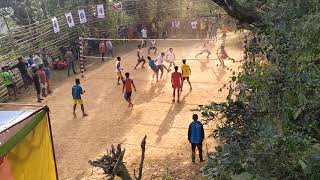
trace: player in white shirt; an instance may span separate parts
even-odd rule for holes
[[[120,61],[121,63],[121,57],[117,57],[116,68],[116,72],[118,77],[117,84],[118,85],[120,85],[120,78],[123,82],[123,79],[124,81],[122,73],[123,69],[121,66]]]
[[[175,66],[175,55],[173,51],[173,48],[169,48],[169,49],[166,55],[166,61],[170,64],[168,68],[170,71],[171,66],[173,65],[174,68]]]
[[[194,19],[193,20],[191,23],[192,34],[195,36],[197,35],[197,26],[198,22]]]
[[[146,47],[146,40],[148,36],[147,35],[147,31],[145,27],[143,27],[141,31],[141,35],[143,39],[142,42],[142,48],[145,47]]]
[[[207,53],[207,57],[208,59],[211,53],[209,49],[211,45],[209,42],[210,41],[205,41],[204,45],[203,43],[202,51],[195,56],[196,59],[198,56],[204,54],[202,53]]]
[[[154,54],[158,53],[157,52],[156,41],[154,40],[150,40],[150,47],[148,49],[148,54],[150,54],[150,50],[154,50]]]
[[[159,69],[161,72],[160,79],[162,78],[164,70],[165,69],[168,71],[166,72],[170,72],[170,71],[164,64],[165,53],[162,52],[160,56],[158,56],[156,60],[156,64]]]
[[[141,63],[143,63],[141,67],[143,70],[144,68],[144,64],[145,66],[146,60],[144,59],[143,52],[141,46],[142,45],[138,45],[137,56],[137,63],[134,69],[136,70],[137,66]]]

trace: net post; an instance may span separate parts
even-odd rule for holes
[[[80,47],[80,66],[81,78],[84,78],[84,57],[85,59],[83,51],[84,50],[83,47],[83,38],[81,37],[79,37]]]

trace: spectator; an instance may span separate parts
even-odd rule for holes
[[[43,48],[41,52],[41,54],[44,66],[48,66],[49,64],[49,58],[47,52],[45,48]]]
[[[143,39],[142,44],[142,48],[146,47],[146,41],[147,37],[148,37],[146,28],[144,26],[141,31],[141,35]]]
[[[106,47],[104,39],[103,41],[102,39],[99,43],[99,52],[101,55],[102,61],[104,61],[104,57],[106,52]]]
[[[33,73],[32,77],[35,87],[37,94],[37,99],[40,104],[43,99],[41,97],[41,90],[40,79],[38,74],[38,70],[37,68],[33,68]]]
[[[198,22],[194,19],[193,20],[191,23],[192,34],[193,34],[196,39],[197,33],[197,26]]]
[[[23,57],[19,57],[18,59],[18,63],[9,69],[11,70],[17,68],[18,68],[19,71],[21,75],[25,88],[26,88],[30,85],[32,84],[32,79],[29,75],[27,70],[28,64],[29,63],[24,62],[22,58]]]
[[[44,71],[46,76],[47,82],[47,93],[50,94],[52,93],[51,87],[52,83],[51,78],[51,71],[49,65],[43,65],[45,66]]]
[[[193,116],[193,122],[189,125],[188,134],[188,139],[191,144],[192,148],[192,162],[195,163],[195,150],[197,146],[199,153],[200,162],[203,162],[202,147],[202,143],[204,139],[204,132],[203,125],[198,120],[198,116],[199,115],[195,114]]]
[[[109,39],[106,43],[107,52],[107,56],[110,57],[114,57],[113,54],[113,45],[111,41]]]
[[[44,71],[44,66],[42,64],[39,66],[39,70],[38,72],[40,80],[40,85],[43,98],[44,97],[48,96],[47,95],[47,79],[46,75]]]
[[[2,72],[0,74],[1,79],[2,77],[3,83],[6,87],[8,91],[9,96],[13,95],[11,93],[11,89],[13,92],[14,98],[17,99],[17,88],[14,82],[14,78],[13,73],[9,72],[8,73],[8,68],[6,67],[2,67]]]
[[[71,50],[71,48],[68,48],[67,52],[65,54],[65,60],[67,61],[68,67],[68,76],[70,76],[70,69],[72,68],[74,74],[77,74],[75,70],[75,68],[74,64],[75,58]]]
[[[27,62],[29,67],[33,67],[34,62],[33,55],[29,55],[29,59],[28,57]]]

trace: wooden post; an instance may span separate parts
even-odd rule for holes
[[[84,47],[83,44],[83,38],[81,37],[79,37],[80,45],[80,66],[81,78],[84,78],[84,72],[85,66],[84,68],[85,64],[84,62],[85,60],[84,61],[85,56],[84,58],[83,47]]]

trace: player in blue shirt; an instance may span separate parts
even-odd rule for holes
[[[149,56],[146,58],[148,59],[148,63],[150,67],[153,71],[154,72],[153,75],[153,79],[155,75],[158,83],[158,77],[159,69],[155,63],[155,61]]]
[[[76,83],[72,88],[72,94],[74,102],[73,111],[74,118],[75,116],[76,118],[76,111],[75,113],[77,105],[77,104],[81,105],[81,109],[83,114],[83,118],[84,117],[89,115],[85,113],[82,98],[81,100],[81,95],[85,93],[85,91],[83,91],[81,86],[80,85],[80,79],[76,79],[75,82]]]
[[[192,162],[195,163],[195,151],[197,146],[199,153],[200,162],[204,162],[202,154],[203,150],[202,149],[202,145],[204,138],[204,132],[203,125],[198,120],[198,116],[199,115],[195,114],[193,116],[193,122],[189,125],[188,134],[188,139],[192,146]]]

